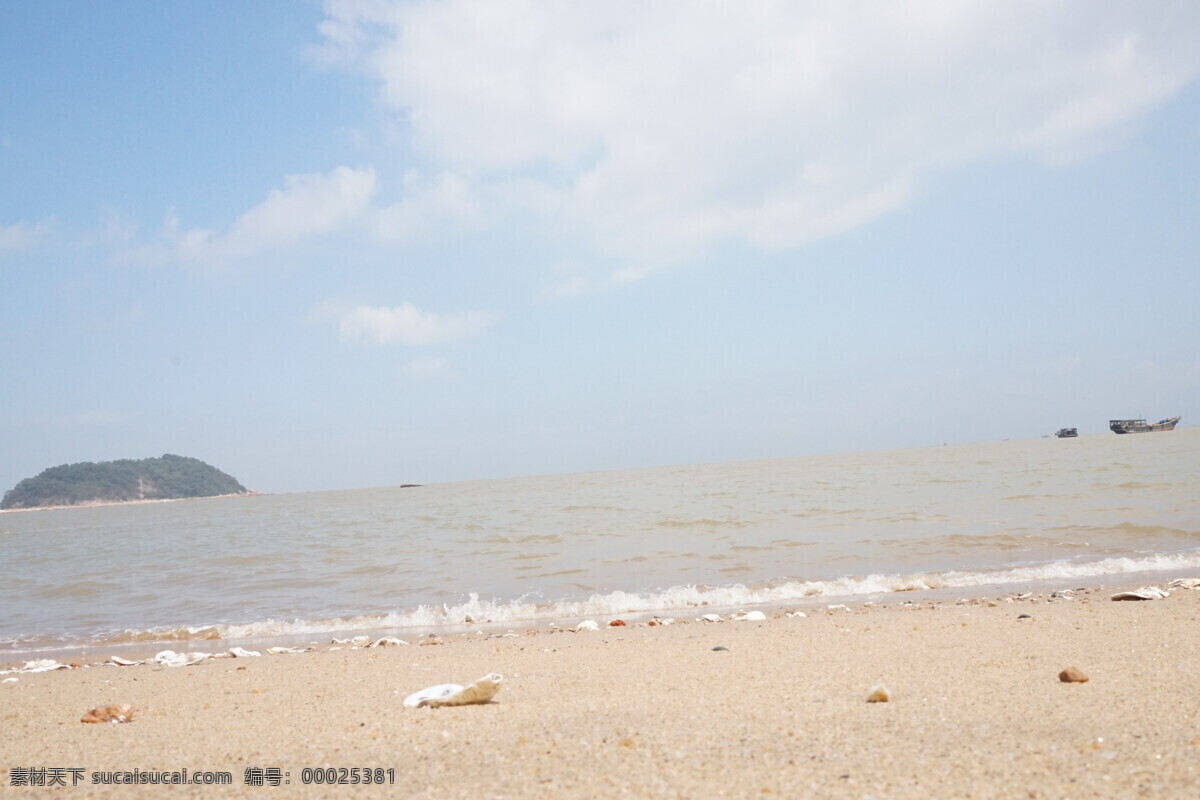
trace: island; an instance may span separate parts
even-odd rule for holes
[[[251,493],[233,477],[195,458],[166,454],[160,457],[136,460],[126,459],[99,463],[85,462],[48,468],[35,477],[23,479],[0,500],[0,510],[8,510],[197,498]]]

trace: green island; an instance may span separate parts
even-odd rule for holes
[[[198,459],[169,454],[160,457],[136,460],[126,459],[100,463],[86,462],[52,467],[31,478],[24,479],[5,494],[0,504],[0,510],[21,509],[208,497],[249,493],[236,479]]]

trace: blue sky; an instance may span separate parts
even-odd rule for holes
[[[0,400],[0,491],[51,465],[176,453],[200,457],[263,492],[318,490],[1038,437],[1065,425],[1100,433],[1110,417],[1197,415],[1200,392],[1200,6],[1193,3],[960,2],[697,4],[294,1],[249,3],[5,3],[0,13],[8,44],[0,51],[0,331],[7,351]]]

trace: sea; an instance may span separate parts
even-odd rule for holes
[[[248,644],[315,642],[358,635],[416,635],[656,616],[685,618],[714,610],[861,602],[902,602],[916,593],[965,591],[981,595],[1034,584],[1057,588],[1106,582],[1120,584],[1200,573],[1200,427],[1169,432],[1049,438],[423,485],[0,513],[0,663],[65,652],[114,653],[127,649],[213,650]]]

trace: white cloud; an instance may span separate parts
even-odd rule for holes
[[[924,175],[975,160],[1015,153],[1051,163],[1081,159],[1121,142],[1140,118],[1194,78],[1200,68],[1200,4],[1169,2],[1099,5],[1081,0],[922,1],[810,3],[548,3],[520,0],[423,2],[331,0],[322,30],[326,56],[354,65],[380,81],[383,101],[401,115],[436,184],[452,188],[454,206],[497,214],[521,207],[589,244],[598,263],[623,262],[611,280],[627,280],[666,265],[695,259],[720,240],[735,239],[766,250],[789,248],[862,225],[908,203]],[[384,216],[383,229],[404,232],[445,199],[419,193]]]
[[[50,221],[43,221],[35,225],[23,221],[9,226],[0,226],[0,251],[26,249],[33,246],[50,228]]]
[[[163,243],[141,249],[135,256],[147,260],[181,260],[187,262],[223,262],[252,255],[259,252],[292,244],[305,238],[338,230],[365,212],[376,189],[376,175],[372,168],[355,169],[341,166],[325,174],[307,174],[286,176],[284,188],[271,191],[263,202],[240,215],[225,234],[202,228],[183,229],[174,211],[168,213],[162,232]]]
[[[432,180],[426,180],[417,172],[411,170],[404,180],[404,200],[380,208],[375,212],[373,229],[376,235],[385,242],[406,239],[446,219],[454,219],[470,224],[477,222],[480,216],[478,201],[467,182],[457,175],[450,173],[443,173]]]
[[[426,312],[407,302],[397,307],[380,307],[363,305],[347,306],[334,302],[327,302],[318,309],[317,316],[336,319],[340,338],[348,342],[365,342],[380,345],[394,344],[412,346],[442,345],[472,338],[497,321],[498,316],[490,312],[468,311],[446,314]]]

